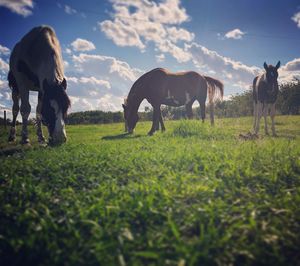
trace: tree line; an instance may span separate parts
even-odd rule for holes
[[[215,112],[216,116],[221,117],[230,117],[249,116],[253,114],[253,101],[252,90],[248,90],[243,93],[233,96],[229,100],[225,101],[217,101],[215,105]],[[276,113],[282,115],[300,115],[300,80],[295,80],[295,82],[280,85],[280,88],[276,104]]]
[[[228,117],[253,116],[253,103],[252,90],[248,90],[242,93],[232,96],[230,99],[222,101],[217,101],[215,104],[215,115],[218,117]],[[297,79],[293,82],[280,85],[280,89],[276,105],[276,113],[282,115],[300,115],[300,80]],[[86,111],[84,112],[78,112],[69,114],[66,120],[66,124],[100,124],[124,122],[123,112]],[[186,118],[185,107],[176,107],[164,106],[162,109],[162,114],[165,120],[176,120]],[[139,113],[140,120],[145,121],[152,120],[153,113],[151,108],[145,107],[144,111]],[[194,115],[199,117],[200,113],[199,107],[193,109]],[[0,124],[4,124],[4,120],[0,117]],[[9,124],[10,120],[6,123]]]
[[[242,93],[232,96],[230,99],[222,101],[217,101],[215,104],[215,115],[218,117],[230,117],[253,116],[253,100],[252,91],[250,89]],[[276,105],[276,113],[282,115],[300,115],[300,80],[296,80],[293,82],[280,85],[280,88]],[[88,111],[84,112],[74,113],[69,115],[67,121],[68,124],[108,123],[124,122],[123,112]],[[186,118],[185,107],[178,107],[162,106],[162,114],[165,120],[176,120]],[[145,121],[152,120],[153,113],[151,108],[145,107],[144,112],[139,112],[140,121]],[[200,113],[200,108],[198,107],[193,109],[194,115],[199,117]]]

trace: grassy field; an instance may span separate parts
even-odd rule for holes
[[[32,147],[23,148],[19,145],[6,143],[7,133],[0,127],[0,257],[1,265],[216,265],[300,265],[300,117],[277,117],[276,125],[279,137],[275,138],[262,134],[257,140],[245,140],[239,137],[239,133],[248,133],[252,124],[252,118],[243,118],[216,120],[215,128],[197,121],[184,121],[166,122],[167,131],[150,137],[146,135],[151,123],[139,123],[134,135],[123,135],[123,124],[73,126],[67,126],[68,142],[60,147],[38,147],[35,134],[31,133]]]

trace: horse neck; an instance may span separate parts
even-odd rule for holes
[[[129,95],[128,98],[128,103],[129,107],[132,111],[137,112],[139,107],[141,103],[144,99],[146,97],[140,96],[142,95],[137,96],[133,96]]]

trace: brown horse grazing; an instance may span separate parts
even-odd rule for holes
[[[274,119],[275,115],[275,102],[276,102],[279,90],[277,78],[278,78],[278,69],[280,66],[280,62],[279,60],[276,66],[268,65],[264,62],[265,73],[262,74],[254,78],[253,83],[253,90],[254,112],[254,124],[253,126],[255,134],[258,134],[261,116],[264,115],[265,131],[266,135],[268,135],[267,119],[267,115],[270,108],[270,113],[272,124],[272,132],[273,136],[276,136]]]
[[[198,73],[193,71],[172,73],[165,69],[161,68],[156,68],[142,75],[133,85],[129,93],[126,101],[123,105],[125,121],[125,126],[130,134],[132,133],[138,120],[138,109],[142,101],[145,99],[153,106],[153,121],[151,129],[148,134],[151,135],[159,128],[159,122],[163,132],[165,129],[160,108],[161,104],[165,105],[177,107],[185,105],[187,109],[188,116],[191,117],[192,113],[192,105],[196,99],[200,105],[202,122],[205,118],[205,104],[208,92],[209,97],[209,101],[213,106],[213,101],[217,87],[222,98],[224,90],[222,82],[207,76],[203,76]],[[211,114],[211,123],[213,124],[214,120],[213,108]]]
[[[8,74],[8,79],[9,85],[12,90],[13,110],[13,121],[9,136],[9,141],[14,141],[16,137],[16,119],[20,109],[22,117],[22,144],[29,143],[27,125],[31,107],[29,101],[29,90],[38,91],[38,102],[36,110],[37,132],[39,142],[43,142],[44,138],[41,126],[41,121],[47,126],[49,134],[49,142],[52,144],[58,144],[66,141],[66,136],[64,120],[68,109],[70,106],[70,100],[66,92],[67,83],[64,75],[63,62],[61,54],[61,50],[59,42],[53,29],[47,26],[40,26],[34,28],[29,32],[15,45],[10,58],[10,70]],[[19,100],[21,100],[21,105],[19,109]]]

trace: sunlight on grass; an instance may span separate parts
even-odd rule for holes
[[[67,126],[68,142],[60,147],[39,147],[31,127],[32,146],[25,149],[17,144],[6,144],[7,132],[0,130],[1,150],[16,149],[10,154],[1,153],[0,176],[0,256],[6,265],[20,264],[67,265],[145,265],[218,265],[295,265],[299,262],[300,216],[300,117],[277,117],[277,129],[279,137],[275,138],[262,134],[258,140],[241,140],[238,135],[251,130],[252,118],[228,119],[217,120],[214,127],[197,120],[166,121],[166,133],[157,132],[152,138],[146,135],[152,124],[148,122],[139,123],[134,135],[123,134],[124,124]]]

